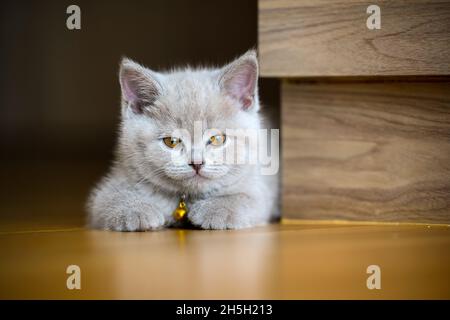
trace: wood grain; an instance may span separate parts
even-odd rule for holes
[[[358,83],[298,84],[285,82],[282,86],[282,132],[283,154],[283,217],[314,219],[338,219],[384,221],[407,221],[450,223],[450,83]]]
[[[367,7],[373,3],[359,0],[259,0],[259,51],[262,75],[273,77],[334,76],[411,75],[450,75],[450,0],[414,0],[376,1],[381,9],[381,30],[369,30],[366,25],[366,21],[369,16],[366,12]]]
[[[278,224],[243,230],[214,231],[169,229],[153,232],[107,232],[88,230],[0,234],[0,299],[248,299],[450,299],[450,250],[450,228],[439,226],[382,226]],[[382,290],[368,290],[366,269],[371,263],[382,267]],[[68,290],[66,268],[73,263],[81,267],[81,290]],[[16,225],[20,228],[19,218]]]

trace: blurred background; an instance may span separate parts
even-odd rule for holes
[[[90,189],[107,169],[112,159],[118,122],[120,91],[117,75],[120,58],[125,55],[156,70],[182,65],[221,65],[257,45],[257,1],[184,1],[180,0],[124,1],[44,1],[2,1],[0,36],[0,149],[0,231],[12,228],[12,218],[21,217],[24,229],[81,226],[84,222],[84,204]],[[260,80],[260,91],[269,116],[278,122],[278,82],[274,79]],[[66,26],[67,6],[75,4],[81,8],[81,30],[68,30]]]

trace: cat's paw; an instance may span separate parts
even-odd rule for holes
[[[193,204],[189,211],[188,218],[192,224],[200,227],[204,229],[216,229],[220,230],[227,229],[237,229],[248,228],[254,226],[250,218],[242,208],[238,208],[231,206],[223,206],[213,202],[210,202],[203,200]]]
[[[144,231],[161,229],[165,223],[165,219],[163,215],[158,213],[147,213],[129,212],[129,213],[118,215],[110,218],[106,222],[101,228],[114,231]]]

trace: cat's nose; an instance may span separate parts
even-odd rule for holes
[[[204,163],[191,163],[190,166],[197,172],[195,173],[199,173],[199,171],[201,168],[203,164]]]

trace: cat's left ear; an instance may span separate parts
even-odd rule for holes
[[[220,72],[219,84],[224,92],[234,99],[235,99],[240,103],[243,110],[249,110],[258,106],[257,99],[258,64],[257,57],[255,50],[251,50],[224,67]]]

